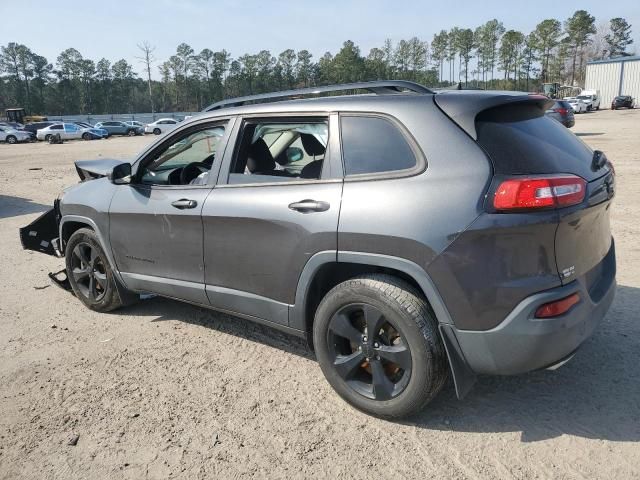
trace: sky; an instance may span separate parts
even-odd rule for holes
[[[544,18],[554,18],[563,21],[579,9],[585,9],[596,18],[596,25],[618,16],[632,23],[635,51],[640,53],[640,4],[638,0],[586,0],[578,2],[551,0],[531,0],[524,2],[510,0],[410,2],[398,0],[315,0],[237,0],[120,0],[65,2],[44,2],[32,0],[0,0],[0,18],[5,19],[0,28],[0,46],[12,41],[24,44],[53,63],[62,50],[73,46],[85,57],[96,61],[103,57],[113,62],[123,57],[140,73],[143,65],[135,58],[141,54],[136,45],[146,41],[156,48],[154,77],[158,77],[157,66],[174,53],[178,44],[185,42],[198,52],[205,48],[216,50],[227,49],[234,57],[267,49],[275,55],[288,48],[309,50],[316,60],[326,51],[336,53],[346,39],[354,40],[365,56],[372,47],[381,46],[386,38],[397,41],[415,36],[430,42],[435,32],[455,26],[472,29],[492,18],[502,21],[507,29],[513,29],[528,33]]]

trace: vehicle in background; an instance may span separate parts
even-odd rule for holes
[[[90,124],[85,122],[71,122],[81,127],[82,128],[86,128],[98,130],[100,134],[101,134],[103,138],[107,138],[109,137],[109,133],[106,129],[98,128],[97,128]]]
[[[136,127],[128,125],[124,122],[118,121],[106,121],[95,124],[94,128],[98,128],[103,129],[107,131],[109,135],[126,135],[128,136],[143,135],[145,130],[141,127]]]
[[[32,133],[35,135],[37,132],[37,130],[42,129],[59,122],[47,121],[41,121],[43,122],[39,122],[29,123],[24,126],[24,130]]]
[[[159,135],[175,128],[179,121],[169,118],[163,118],[149,124],[145,128],[145,133],[152,133],[156,135]]]
[[[20,123],[16,122],[8,121],[2,121],[4,122],[0,122],[0,126],[6,127],[18,130],[22,130],[24,129],[24,125]]]
[[[595,110],[599,110],[600,104],[600,90],[582,90],[578,96],[577,94],[577,98],[584,101],[587,105],[587,111]]]
[[[546,110],[545,115],[556,120],[565,126],[565,127],[570,128],[575,125],[575,121],[573,109],[569,103],[569,102],[562,100],[556,100],[552,106]]]
[[[568,102],[572,109],[574,113],[578,113],[576,114],[587,112],[587,105],[583,100],[579,99],[576,97],[567,97],[563,99],[565,100],[564,101]]]
[[[630,109],[634,108],[634,101],[633,97],[629,96],[617,96],[612,100],[611,109],[614,110],[624,108],[630,108]]]
[[[27,142],[31,140],[31,136],[29,132],[24,131],[5,126],[0,126],[0,142],[5,142],[10,144],[14,144],[22,142]]]
[[[124,123],[132,127],[138,127],[144,129],[146,126],[146,124],[144,124],[138,121],[125,121]]]
[[[57,123],[36,131],[36,135],[38,140],[48,141],[54,135],[60,135],[60,140],[70,140],[77,139],[90,140],[107,138],[103,130],[95,128],[83,128],[73,123]]]
[[[31,115],[25,115],[25,111],[24,108],[10,108],[5,110],[5,114],[8,121],[23,124],[34,122],[47,121],[47,116]]]

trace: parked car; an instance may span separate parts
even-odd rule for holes
[[[567,97],[563,99],[569,104],[574,113],[578,114],[582,113],[587,112],[587,105],[583,100],[579,99],[576,97]]]
[[[556,120],[568,128],[574,127],[575,123],[574,112],[572,107],[567,101],[563,100],[557,100],[546,109],[545,115]]]
[[[595,110],[599,110],[600,104],[600,98],[601,98],[599,90],[584,90],[576,97],[581,100],[582,100],[586,103],[588,111]]]
[[[634,108],[634,101],[633,97],[629,96],[617,96],[612,100],[611,109],[614,110],[624,108]]]
[[[24,125],[20,123],[16,122],[8,121],[6,122],[0,122],[0,126],[5,127],[11,128],[17,130],[22,130],[24,129]]]
[[[17,130],[13,128],[6,126],[0,126],[0,141],[5,142],[10,144],[14,144],[23,142],[27,142],[31,140],[31,136],[30,133],[22,130]]]
[[[86,122],[82,122],[78,121],[79,122],[72,122],[82,128],[87,128],[96,130],[101,136],[103,138],[108,138],[109,136],[109,132],[105,129],[101,128],[97,128],[94,126]]]
[[[432,400],[452,374],[458,397],[463,397],[479,374],[514,375],[564,363],[592,333],[611,305],[615,291],[615,249],[608,224],[615,189],[614,170],[603,152],[594,151],[564,127],[543,114],[550,102],[548,97],[517,92],[465,91],[434,93],[421,85],[403,81],[380,81],[266,94],[219,102],[162,137],[130,162],[105,159],[75,162],[81,182],[65,190],[50,211],[20,231],[22,247],[64,257],[69,287],[88,308],[104,313],[138,300],[138,292],[149,292],[228,312],[308,339],[328,383],[349,403],[373,415],[395,418],[412,414]],[[305,95],[350,92],[356,90],[374,93],[303,99]]]
[[[174,129],[178,123],[178,121],[174,119],[168,118],[161,119],[149,124],[145,128],[145,133],[152,133],[156,135],[167,132]]]
[[[70,140],[77,139],[90,140],[106,138],[107,136],[102,129],[90,128],[83,128],[73,123],[68,123],[64,122],[51,125],[42,129],[37,130],[36,136],[38,140],[48,141],[52,135],[60,135],[61,140]]]
[[[144,129],[146,126],[146,124],[144,124],[138,121],[126,121],[125,124],[132,127],[138,127]]]
[[[41,122],[28,123],[24,126],[24,130],[27,131],[31,132],[35,136],[37,132],[37,130],[42,129],[59,122],[48,121],[45,121]]]
[[[144,129],[140,127],[136,127],[128,125],[126,123],[118,121],[107,121],[103,122],[96,123],[95,128],[100,128],[108,131],[109,135],[129,135],[127,136],[144,135]]]

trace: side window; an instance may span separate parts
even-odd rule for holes
[[[244,125],[234,161],[229,176],[229,184],[284,182],[291,181],[320,179],[328,142],[328,118],[317,118],[310,120],[303,119],[288,121],[284,120],[257,122],[248,122]]]
[[[51,126],[51,130],[61,130],[63,129],[63,125],[59,124]]]
[[[154,154],[151,160],[144,164],[140,178],[140,183],[155,185],[202,185],[207,183],[209,172],[214,162],[218,146],[224,135],[225,129],[224,125],[216,125],[190,133],[185,136],[177,137],[165,148]]]
[[[343,158],[346,175],[369,174],[405,170],[416,166],[417,162],[416,156],[401,131],[390,121],[379,117],[351,116],[341,116],[341,130]]]
[[[65,132],[74,133],[78,131],[78,127],[72,124],[65,124],[64,127]]]

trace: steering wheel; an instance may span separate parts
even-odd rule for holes
[[[181,171],[180,176],[180,185],[188,185],[191,181],[197,177],[202,173],[210,171],[210,166],[202,162],[193,162],[184,166]]]

